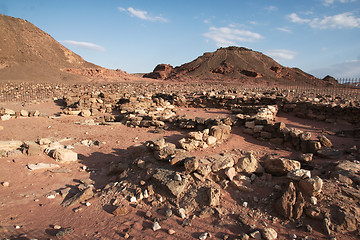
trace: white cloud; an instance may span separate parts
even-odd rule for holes
[[[85,49],[99,51],[105,51],[107,50],[103,47],[99,45],[93,43],[87,42],[82,42],[70,40],[65,40],[63,41],[59,41],[63,44],[64,44],[75,47]]]
[[[208,32],[202,35],[208,39],[212,40],[220,47],[224,47],[232,45],[237,45],[237,43],[242,42],[252,42],[263,38],[260,34],[246,30],[244,30],[228,27],[224,27],[218,28],[214,27],[210,27]]]
[[[328,75],[332,76],[336,78],[358,78],[359,75],[360,77],[360,60],[358,59],[356,60],[352,60],[339,63],[335,64],[325,67],[311,70],[310,72],[314,75],[320,78],[322,78]]]
[[[288,27],[279,27],[277,28],[276,29],[276,30],[289,33],[293,33],[292,32]]]
[[[329,6],[335,3],[337,1],[333,0],[321,0],[321,2],[322,2],[324,6]],[[338,0],[338,2],[343,3],[357,2],[355,1],[357,0]]]
[[[265,54],[268,55],[273,58],[279,60],[290,60],[294,59],[297,53],[293,51],[285,49],[273,49],[271,50],[265,51]]]
[[[350,12],[346,12],[344,13],[343,13],[331,16],[326,16],[322,18],[307,19],[299,17],[296,13],[292,13],[287,16],[290,20],[291,22],[300,24],[307,23],[313,28],[326,29],[342,29],[347,28],[351,29],[356,28],[360,28],[360,18],[353,15],[354,14]]]
[[[168,20],[161,16],[152,16],[146,11],[138,9],[133,9],[135,8],[130,7],[126,9],[121,7],[118,7],[118,10],[122,12],[127,12],[131,16],[139,18],[145,20],[155,22],[168,22]]]
[[[278,7],[272,5],[264,8],[266,9],[264,10],[267,10],[269,12],[273,12],[278,10]]]
[[[360,18],[356,17],[351,13],[349,12],[345,12],[347,13],[344,13],[332,16],[326,16],[322,19],[316,18],[311,21],[310,26],[314,28],[318,28],[323,29],[331,28],[335,29],[336,28],[340,29],[345,28],[360,28]]]
[[[287,16],[290,20],[291,22],[296,23],[306,23],[310,22],[310,19],[306,19],[299,17],[296,13],[292,13]]]

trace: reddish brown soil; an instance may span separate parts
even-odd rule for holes
[[[74,151],[79,154],[79,161],[68,164],[61,164],[61,169],[69,169],[72,173],[52,173],[46,170],[29,171],[25,166],[29,163],[55,163],[53,159],[45,155],[33,156],[20,155],[1,159],[0,164],[0,182],[9,181],[10,187],[1,187],[0,199],[0,236],[17,238],[16,237],[45,239],[51,237],[55,232],[52,226],[72,227],[76,231],[62,239],[123,239],[126,233],[134,239],[196,239],[201,233],[206,231],[212,234],[212,239],[221,239],[224,233],[234,238],[245,230],[239,225],[235,217],[231,217],[231,211],[250,216],[250,220],[255,224],[269,221],[264,218],[261,213],[272,212],[274,207],[253,203],[253,194],[224,191],[223,206],[228,210],[227,217],[220,219],[213,217],[205,219],[194,218],[191,222],[191,226],[181,226],[182,220],[176,216],[160,222],[162,229],[155,232],[151,229],[152,222],[145,217],[145,213],[150,210],[155,217],[164,218],[163,209],[150,208],[147,204],[131,205],[129,214],[125,216],[115,216],[109,213],[97,196],[90,200],[91,206],[80,206],[81,211],[74,211],[79,205],[72,207],[60,207],[63,197],[57,195],[55,199],[48,199],[45,195],[50,192],[69,186],[75,186],[80,180],[89,179],[94,183],[96,189],[102,189],[110,179],[106,174],[108,165],[111,161],[131,157],[128,148],[135,144],[162,137],[174,142],[184,136],[185,131],[175,131],[171,130],[158,134],[153,133],[153,129],[139,128],[130,128],[120,124],[91,126],[74,124],[87,119],[79,116],[67,116],[55,117],[62,109],[51,101],[38,104],[31,104],[22,106],[18,103],[5,104],[7,107],[15,109],[36,109],[55,118],[22,118],[0,122],[4,128],[1,132],[1,140],[35,140],[39,137],[52,137],[57,139],[72,138],[62,144],[73,144],[85,139],[100,141],[100,146],[91,146],[75,145]],[[291,156],[291,152],[244,134],[241,128],[233,127],[231,138],[219,146],[193,153],[198,156],[230,151],[234,149],[253,150],[259,157],[265,153],[275,153],[285,157]],[[279,239],[288,239],[289,234],[294,233],[298,236],[310,235],[315,239],[325,239],[319,224],[312,221],[314,229],[312,234],[296,230],[295,223],[279,221],[271,224],[279,234]],[[285,121],[288,126],[293,125],[301,129],[317,132],[324,128],[334,129],[334,125],[312,122],[281,114],[277,120]],[[230,115],[226,110],[182,108],[177,112],[193,117],[213,117]],[[260,188],[255,190],[259,199],[268,197],[272,189]],[[241,206],[243,201],[248,201],[251,208],[245,208]],[[175,235],[169,235],[167,231],[171,228],[175,231]],[[91,171],[82,171],[81,166],[86,166]],[[336,145],[342,144],[334,138]],[[21,226],[17,230],[14,226]]]

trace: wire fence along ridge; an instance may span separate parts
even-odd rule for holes
[[[10,82],[6,83],[0,83],[0,102],[20,102],[45,100],[46,99],[61,98],[66,94],[71,93],[75,94],[90,89],[94,90],[94,87],[101,90],[105,87],[101,85],[98,86],[87,84],[82,85],[78,84],[69,85],[61,84],[37,83],[15,83]],[[289,81],[284,84],[276,85],[267,85],[266,87],[256,86],[257,91],[261,91],[262,88],[267,89],[275,87],[280,90],[285,90],[293,95],[300,95],[319,96],[324,95],[343,98],[350,98],[354,100],[360,100],[360,78],[340,78],[335,82],[329,82],[321,86],[316,86],[310,83],[298,83]],[[242,89],[251,90],[255,86],[244,85],[243,84],[235,87],[241,90]]]

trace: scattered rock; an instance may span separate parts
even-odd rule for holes
[[[119,206],[113,211],[112,212],[113,215],[118,216],[124,216],[128,214],[129,213],[129,209],[128,206],[124,205],[120,205],[122,206]]]
[[[202,233],[198,238],[200,240],[205,240],[208,236],[209,234],[206,232]]]
[[[296,161],[297,160],[292,160],[281,158],[273,158],[269,157],[264,161],[264,165],[265,171],[273,175],[278,176],[286,175],[288,173],[293,170],[300,169],[301,165],[300,162]]]
[[[62,237],[73,233],[74,231],[74,229],[72,228],[63,228],[65,229],[61,229],[54,235],[57,237]]]
[[[278,234],[277,233],[275,230],[276,229],[270,228],[264,228],[262,231],[262,237],[266,240],[273,240],[277,239]]]
[[[1,183],[3,187],[9,187],[9,185],[10,185],[8,181],[5,181]]]
[[[94,195],[92,187],[89,187],[84,190],[77,193],[71,197],[67,198],[63,199],[65,200],[61,203],[61,206],[66,207],[71,206],[77,204],[81,202],[83,202],[93,197]]]
[[[288,186],[280,198],[281,199],[276,200],[275,207],[279,214],[288,219],[293,219],[291,218],[298,219],[302,215],[303,209],[305,202],[301,192],[297,192],[293,182],[290,182]]]
[[[55,149],[53,153],[52,152],[52,156],[55,160],[56,161],[60,163],[64,163],[73,162],[78,160],[78,156],[77,153],[73,152],[72,150],[64,149]]]
[[[317,176],[315,176],[317,177],[304,179],[299,182],[300,187],[304,193],[310,196],[311,196],[322,191],[323,182],[321,178]]]
[[[318,138],[322,146],[328,148],[332,148],[333,146],[332,142],[324,135],[319,135]]]
[[[309,170],[301,169],[298,169],[290,171],[287,175],[288,178],[295,181],[300,181],[301,179],[310,178],[311,176],[311,172]]]
[[[180,195],[184,190],[187,184],[187,180],[183,178],[181,181],[176,181],[174,178],[176,171],[169,169],[162,168],[158,168],[155,173],[152,177],[153,180],[156,185],[166,191],[172,195],[176,197]]]
[[[199,160],[197,158],[193,157],[194,158],[189,158],[185,159],[184,163],[185,171],[189,173],[191,173],[197,170],[199,165]]]
[[[263,171],[263,169],[261,165],[259,164],[258,160],[254,157],[252,153],[248,153],[247,156],[239,158],[237,163],[235,164],[235,168],[237,172],[244,173],[252,173],[256,172],[258,173]]]
[[[225,154],[221,155],[217,155],[211,156],[213,164],[212,165],[212,170],[213,172],[217,172],[224,169],[229,168],[234,166],[234,160],[236,156],[232,154]]]
[[[160,224],[156,221],[152,224],[154,225],[152,227],[153,231],[155,231],[162,229],[161,228]]]
[[[57,164],[53,164],[41,163],[37,163],[35,164],[27,164],[27,168],[30,170],[34,170],[49,169],[59,168],[60,166]]]
[[[219,141],[223,141],[230,137],[231,127],[228,125],[217,125],[219,126],[215,126],[211,127],[210,131],[210,135],[214,137]]]

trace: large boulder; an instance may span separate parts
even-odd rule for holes
[[[219,155],[211,156],[210,159],[212,162],[212,170],[213,172],[217,172],[224,169],[229,168],[234,166],[236,156],[233,154],[222,154],[224,155]]]
[[[77,153],[73,152],[72,150],[66,149],[55,149],[52,154],[52,156],[55,160],[56,161],[60,163],[64,163],[73,162],[78,160],[78,156]]]
[[[299,161],[282,158],[275,158],[269,157],[264,161],[264,165],[265,171],[273,175],[277,176],[281,176],[285,175],[291,171],[293,170],[300,169],[301,165]]]
[[[210,131],[210,135],[214,137],[219,141],[221,141],[225,140],[230,136],[231,128],[229,125],[217,125],[219,126],[215,126],[211,127]]]
[[[295,186],[291,181],[281,196],[276,202],[275,207],[279,214],[288,219],[299,219],[301,216],[303,212],[303,208],[305,204],[305,201],[301,193],[302,192],[297,192]]]
[[[300,181],[299,184],[303,192],[308,195],[311,196],[322,191],[323,182],[321,178],[317,176],[313,178],[307,178]]]
[[[180,179],[182,180],[177,180],[175,179],[176,171],[175,171],[171,169],[162,168],[158,168],[155,173],[152,177],[152,179],[157,187],[163,190],[169,194],[174,197],[178,197],[185,189],[187,182],[188,181],[184,178]]]
[[[263,171],[263,167],[259,164],[258,160],[256,159],[252,153],[250,153],[245,156],[238,159],[238,161],[235,165],[235,168],[237,172],[252,173],[257,172],[261,172]]]

